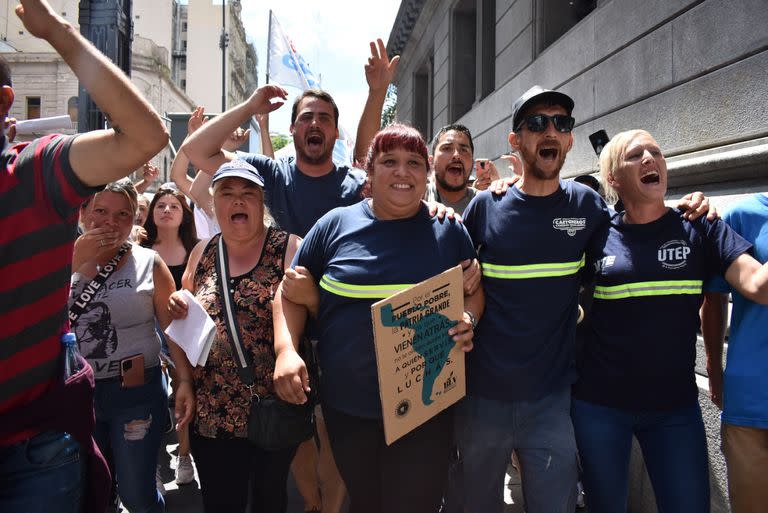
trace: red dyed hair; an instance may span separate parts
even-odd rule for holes
[[[377,156],[383,152],[388,152],[398,148],[421,155],[424,159],[427,171],[429,167],[428,150],[424,138],[418,130],[410,126],[402,124],[392,124],[378,132],[374,137],[369,147],[365,163],[365,169],[370,173],[373,169],[373,164]]]

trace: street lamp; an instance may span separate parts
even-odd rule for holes
[[[221,109],[221,113],[226,112],[226,50],[229,40],[229,36],[226,31],[225,21],[226,19],[226,0],[222,0],[222,27],[219,44],[222,52],[222,88]]]

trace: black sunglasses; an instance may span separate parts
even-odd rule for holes
[[[551,119],[557,131],[564,133],[571,132],[575,124],[575,120],[573,117],[566,115],[559,115],[549,116],[542,114],[534,114],[526,117],[519,123],[515,131],[519,131],[524,123],[531,132],[544,132],[547,128]]]

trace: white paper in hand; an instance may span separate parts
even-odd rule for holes
[[[177,345],[183,349],[192,366],[204,366],[206,362],[216,330],[215,324],[204,308],[188,290],[184,289],[180,291],[188,305],[188,312],[186,318],[172,321],[165,332]]]

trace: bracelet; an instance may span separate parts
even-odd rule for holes
[[[470,322],[473,330],[476,329],[478,322],[475,316],[472,312],[468,311],[465,310],[464,313],[470,318]]]

